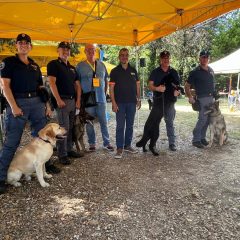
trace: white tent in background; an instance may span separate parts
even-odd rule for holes
[[[210,64],[209,65],[214,71],[217,74],[227,74],[238,73],[238,77],[237,90],[239,93],[239,89],[240,71],[240,49],[238,49],[238,50],[223,58],[217,61]]]

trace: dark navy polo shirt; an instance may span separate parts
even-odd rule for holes
[[[39,66],[30,58],[28,58],[30,64],[26,64],[22,62],[19,58],[17,54],[15,56],[8,57],[3,60],[3,61],[5,65],[3,69],[1,71],[1,77],[3,78],[7,78],[11,79],[10,85],[13,95],[15,94],[13,93],[23,93],[36,92],[37,88],[42,85],[43,85],[42,75]]]
[[[132,67],[128,64],[128,65],[127,69],[124,69],[120,63],[117,67],[113,68],[110,74],[110,84],[115,84],[114,90],[114,94],[116,102],[119,103],[136,103],[137,94],[137,90],[136,83],[137,82],[139,81],[138,76],[136,69]]]
[[[75,87],[74,85],[75,81],[79,80],[78,75],[74,66],[72,66],[68,61],[66,65],[59,57],[58,59],[50,61],[47,66],[47,75],[50,76],[56,77],[56,85],[60,96],[62,95],[71,96],[75,95]]]
[[[212,95],[214,92],[215,86],[214,73],[212,68],[208,67],[208,70],[204,70],[201,66],[199,66],[194,69],[194,70],[190,72],[187,82],[193,86],[196,92],[196,95],[199,97],[204,97]]]
[[[170,67],[169,67],[168,71],[164,72],[161,67],[160,65],[159,67],[153,70],[150,75],[149,81],[153,81],[154,82],[154,86],[165,85],[166,89],[164,93],[164,99],[169,100],[170,102],[174,102],[178,99],[174,96],[174,91],[175,89],[173,85],[171,83],[178,85],[180,84],[180,80],[179,76],[177,72],[174,68]],[[156,97],[161,97],[163,94],[159,92],[155,91],[153,93],[155,98]]]

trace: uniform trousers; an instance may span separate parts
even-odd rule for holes
[[[64,140],[59,140],[57,141],[57,145],[58,157],[63,157],[67,156],[67,152],[69,152],[71,151],[73,146],[72,137],[72,132],[74,124],[75,109],[75,100],[73,99],[63,99],[64,103],[65,101],[66,106],[62,108],[58,108],[56,109],[58,122],[61,127],[65,128],[65,129],[67,132],[67,138],[62,139]]]
[[[193,131],[193,138],[192,142],[196,142],[201,141],[201,140],[206,138],[206,134],[209,122],[209,120],[208,115],[205,114],[206,108],[209,104],[213,102],[213,97],[211,96],[206,96],[208,97],[204,97],[198,98],[198,99],[200,103],[200,109],[198,117],[198,120],[195,127]]]
[[[17,105],[21,108],[23,112],[23,116],[15,117],[13,115],[11,109],[8,104],[6,109],[5,130],[5,140],[2,148],[0,152],[0,181],[6,181],[8,168],[20,143],[21,139],[25,126],[28,120],[30,123],[31,131],[31,135],[34,137],[38,136],[38,132],[46,125],[47,120],[45,114],[45,104],[41,101],[39,97],[35,97],[31,98],[22,98],[16,99]]]

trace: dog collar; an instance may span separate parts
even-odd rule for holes
[[[37,137],[47,143],[50,143],[52,145],[50,141],[48,140],[46,140],[40,137]]]

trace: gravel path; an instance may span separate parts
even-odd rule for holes
[[[88,153],[83,158],[75,159],[72,165],[62,167],[62,172],[47,181],[52,185],[48,188],[41,188],[36,179],[24,183],[21,188],[10,187],[8,193],[0,196],[0,240],[33,240],[37,239],[82,240],[180,240],[220,240],[235,240],[240,239],[240,167],[239,154],[240,144],[239,139],[233,136],[240,133],[239,126],[240,113],[225,117],[229,126],[230,136],[228,144],[222,147],[214,146],[210,149],[197,149],[191,146],[191,133],[196,116],[193,112],[186,108],[178,106],[176,125],[178,152],[169,152],[164,123],[161,127],[161,135],[157,146],[160,150],[160,157],[154,157],[150,152],[134,154],[125,153],[121,161],[113,158],[114,154],[104,151],[99,144],[98,149],[95,153]],[[136,117],[136,123],[134,143],[138,140],[148,113],[147,107],[144,105],[139,117]],[[115,117],[111,114],[109,125],[111,137],[114,143],[115,129]],[[101,143],[101,138],[97,127],[99,143]],[[26,132],[25,142],[30,133]]]

